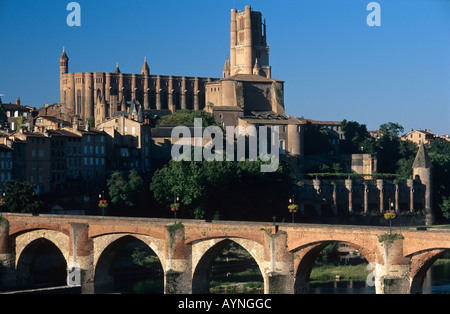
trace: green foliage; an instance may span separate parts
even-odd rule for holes
[[[176,223],[167,227],[167,230],[171,233],[173,233],[177,231],[178,230],[183,228],[183,226],[182,222],[176,222]]]
[[[173,113],[175,114],[164,116],[158,121],[158,125],[179,125],[194,126],[194,119],[201,118],[203,127],[212,126],[221,126],[216,123],[213,116],[207,112],[202,110],[197,110],[193,111],[189,110],[180,110]]]
[[[304,154],[309,155],[327,153],[332,149],[330,142],[330,137],[328,133],[325,129],[318,125],[314,125],[308,121],[304,126]]]
[[[404,130],[403,126],[399,125],[401,124],[390,122],[380,125],[379,130],[379,134],[380,132],[381,136],[388,136],[392,139],[400,137],[399,136]]]
[[[95,129],[95,118],[92,116],[90,116],[86,121],[86,122],[89,126],[89,127],[93,129],[94,127]]]
[[[442,212],[444,217],[448,219],[450,219],[450,197],[443,197],[442,202],[439,206]]]
[[[404,238],[403,235],[395,233],[387,233],[389,234],[385,234],[378,236],[378,241],[380,242],[391,243],[395,241],[396,240],[400,240]]]
[[[345,154],[353,154],[361,152],[361,148],[366,141],[370,136],[368,132],[365,124],[360,124],[354,121],[347,121],[345,118],[341,123],[341,128],[344,133],[345,139],[340,141],[340,147],[341,151]]]
[[[2,102],[1,97],[0,99],[0,125],[3,126],[4,126],[5,122],[9,121],[8,120],[7,116],[6,115],[6,110]]]
[[[24,117],[23,116],[19,116],[17,120],[17,130],[20,130],[22,126],[24,119]]]
[[[129,174],[127,180],[123,177],[122,173],[118,172],[114,172],[111,176],[107,181],[108,193],[111,199],[111,203],[117,207],[128,207],[128,208],[136,206],[140,204],[146,191],[145,185],[143,180],[135,169],[132,169]]]
[[[189,162],[185,161],[177,162],[172,160],[169,164],[155,173],[151,185],[151,189],[158,202],[167,206],[172,203],[175,195],[180,197],[181,213],[185,218],[210,218],[220,216],[221,219],[253,220],[263,217],[270,220],[274,213],[273,210],[279,208],[286,208],[288,199],[291,193],[292,183],[288,166],[281,164],[277,172],[269,173],[260,173],[261,161],[222,162],[216,161]]]
[[[132,253],[131,257],[132,257],[133,264],[138,266],[145,267],[149,267],[155,265],[155,264],[159,266],[160,262],[157,256],[153,256],[149,254],[150,253],[140,248],[135,248]]]
[[[445,218],[450,218],[445,216],[447,212],[448,204],[448,200],[450,197],[450,186],[449,182],[450,172],[450,142],[443,139],[435,139],[432,143],[428,149],[428,154],[431,161],[433,165],[433,206],[436,209],[440,208]]]
[[[5,203],[5,207],[11,212],[24,213],[30,213],[34,212],[40,208],[43,204],[34,190],[36,186],[26,181],[22,182],[14,180],[15,181],[5,181],[5,195],[4,199]]]
[[[307,176],[315,178],[316,177],[320,179],[348,179],[346,178],[355,179],[359,179],[365,177],[371,177],[374,179],[383,179],[388,180],[399,179],[403,179],[402,175],[397,174],[381,173],[368,174],[350,173],[308,173]]]

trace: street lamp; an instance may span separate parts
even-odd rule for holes
[[[176,214],[178,210],[179,212],[180,205],[179,201],[179,197],[175,195],[174,198],[174,203],[170,205],[172,213],[173,212],[174,212],[175,224],[176,222],[176,218],[177,220]]]
[[[396,218],[396,214],[394,210],[391,208],[395,205],[394,204],[389,198],[389,211],[388,209],[384,215],[384,218],[389,221],[389,234],[393,233],[392,232],[392,226],[391,221]]]
[[[105,212],[107,207],[108,207],[108,203],[107,202],[104,198],[104,192],[103,190],[100,194],[99,192],[99,200],[98,207],[100,208],[102,216],[105,216]]]
[[[291,195],[293,196],[289,199],[289,203],[288,208],[290,213],[292,213],[292,223],[294,223],[294,216],[295,214],[298,210],[298,205],[295,204],[294,195]]]

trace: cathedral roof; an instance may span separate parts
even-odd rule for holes
[[[282,82],[282,81],[274,79],[270,79],[264,76],[249,74],[237,74],[228,78],[222,79],[223,80],[231,80],[245,82],[265,82],[269,83],[276,82]]]

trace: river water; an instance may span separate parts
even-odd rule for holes
[[[334,282],[318,283],[310,282],[310,294],[375,294],[375,287],[368,286],[365,281],[336,281]],[[450,263],[444,263],[446,264],[433,265],[428,272],[424,280],[422,294],[450,294]]]
[[[375,294],[375,287],[367,286],[365,281],[336,281],[332,282],[318,283],[310,282],[310,294]],[[446,264],[433,265],[428,272],[423,285],[423,294],[450,294],[450,263],[444,263]],[[156,283],[151,280],[137,280],[132,282],[124,282],[120,283],[115,287],[122,293],[131,293],[135,294],[150,293],[163,293],[163,288],[162,283]]]

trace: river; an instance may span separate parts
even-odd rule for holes
[[[366,285],[364,281],[354,281],[337,281],[317,283],[310,283],[310,294],[375,294],[375,288]],[[444,263],[446,264],[433,265],[428,272],[423,285],[423,294],[450,294],[450,263]],[[122,293],[144,294],[147,293],[162,293],[163,289],[162,282],[157,283],[153,280],[135,280],[133,281],[125,280],[120,282],[116,282],[115,288]]]

